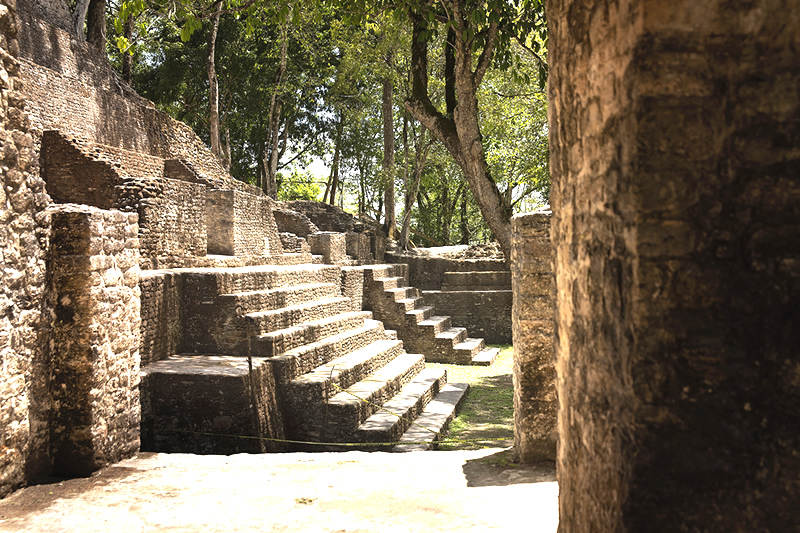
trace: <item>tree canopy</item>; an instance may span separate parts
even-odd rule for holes
[[[324,200],[374,217],[396,231],[400,243],[443,244],[480,241],[493,235],[507,254],[510,244],[510,217],[513,211],[547,202],[549,190],[546,107],[542,85],[546,75],[546,30],[542,1],[399,1],[331,0],[276,2],[248,0],[127,0],[109,4],[108,14],[115,21],[109,32],[111,60],[124,71],[128,65],[132,86],[163,109],[193,127],[237,178],[260,186],[273,197],[308,196],[318,189]],[[311,176],[306,168],[311,161],[325,162],[326,174]]]

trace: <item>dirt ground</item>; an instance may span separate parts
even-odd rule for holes
[[[91,477],[29,487],[0,500],[0,531],[49,532],[86,532],[197,531],[352,532],[509,531],[556,532],[558,519],[557,500],[558,491],[553,464],[527,466],[513,465],[509,450],[488,449],[471,451],[392,453],[345,452],[212,456],[177,454],[145,454],[101,470]]]

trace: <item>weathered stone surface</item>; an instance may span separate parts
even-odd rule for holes
[[[50,385],[55,409],[50,424],[52,461],[55,471],[62,475],[87,475],[100,467],[131,456],[138,451],[140,414],[139,391],[139,351],[140,305],[138,240],[129,236],[137,221],[137,214],[102,210],[93,207],[62,204],[50,208],[52,222],[51,249],[47,259],[48,290],[54,311],[50,360]]]
[[[502,259],[459,259],[392,252],[386,255],[386,261],[390,263],[403,263],[408,265],[408,280],[409,284],[422,290],[441,290],[444,280],[445,273],[456,272],[492,271],[508,270],[508,267]]]
[[[553,327],[554,314],[553,299],[552,247],[550,243],[550,211],[517,215],[512,220],[511,274],[513,290],[514,403],[514,422],[515,452],[520,461],[528,463],[556,459],[556,450],[558,439],[556,422],[558,405],[556,392]]]
[[[549,30],[549,83],[553,225],[557,292],[556,335],[559,408],[559,474],[561,531],[788,531],[800,529],[797,501],[800,493],[798,364],[800,280],[799,154],[800,74],[797,49],[800,24],[794,4],[779,0],[753,2],[629,0],[611,2],[551,0],[547,3]]]
[[[436,314],[450,316],[454,326],[466,328],[471,334],[485,339],[486,343],[497,344],[511,344],[512,338],[511,312],[512,308],[512,290],[497,290],[421,291],[426,304],[433,306]]]
[[[312,254],[322,256],[325,263],[330,264],[342,264],[348,262],[346,236],[345,234],[335,232],[324,231],[308,235],[307,239]]]
[[[210,189],[206,196],[206,223],[208,230],[208,250],[210,254],[245,256],[263,256],[272,253],[282,253],[282,247],[275,221],[272,215],[272,199],[262,195],[253,195],[230,189]]]
[[[46,358],[47,341],[46,318],[48,311],[45,299],[45,257],[50,219],[44,207],[50,202],[39,174],[37,161],[31,150],[32,140],[27,129],[27,119],[24,113],[18,62],[17,3],[13,0],[1,0],[0,5],[0,255],[3,265],[0,275],[0,498],[32,477],[49,472],[49,436],[47,428],[50,404]]]

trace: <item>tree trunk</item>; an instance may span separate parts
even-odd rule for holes
[[[105,48],[106,42],[106,0],[92,0],[89,5],[87,16],[87,41],[91,47],[101,55],[101,57],[106,57],[106,52]]]
[[[460,227],[461,237],[460,244],[465,245],[469,245],[469,238],[470,234],[468,222],[467,211],[467,203],[468,199],[466,193],[462,198],[460,210]]]
[[[280,94],[288,60],[288,23],[284,23],[281,30],[281,45],[279,66],[274,79],[274,89],[270,101],[268,141],[264,164],[266,179],[264,183],[264,192],[273,199],[277,199],[277,173],[280,156],[279,146],[282,105]]]
[[[88,9],[91,0],[77,0],[76,7],[72,14],[73,20],[73,26],[76,38],[80,41],[84,41],[86,39],[85,32],[85,26]]]
[[[382,103],[383,137],[384,153],[382,167],[384,190],[385,223],[387,238],[396,239],[395,193],[394,181],[394,137],[393,114],[393,84],[389,78],[383,80]]]
[[[124,81],[130,85],[132,84],[133,55],[127,51],[123,52],[122,74]],[[133,17],[129,16],[126,20],[124,28],[124,37],[130,42],[133,37]]]
[[[489,63],[497,33],[497,26],[493,24],[485,38],[486,44],[473,73],[472,66],[472,41],[466,39],[466,25],[463,15],[454,5],[455,24],[454,28],[455,74],[452,79],[455,89],[457,105],[454,110],[452,119],[439,112],[431,102],[428,95],[427,60],[427,43],[419,39],[420,32],[425,29],[425,21],[411,13],[413,25],[411,69],[413,80],[411,97],[405,103],[407,110],[439,139],[461,168],[484,218],[504,253],[507,262],[510,258],[511,240],[511,209],[504,201],[490,173],[485,158],[478,118],[478,108],[476,92]]]
[[[335,143],[334,156],[331,167],[331,173],[328,182],[323,202],[327,202],[332,205],[335,205],[335,197],[337,189],[339,185],[339,170],[341,147],[344,125],[344,114],[343,111],[340,115],[339,122],[337,126],[336,138]],[[329,198],[327,197],[330,192]]]
[[[212,29],[209,35],[208,41],[207,71],[209,83],[209,130],[211,149],[212,153],[219,158],[221,158],[221,149],[219,127],[219,108],[218,81],[215,66],[215,49],[220,20],[222,9],[222,1],[218,0],[215,4],[215,13],[213,19]]]

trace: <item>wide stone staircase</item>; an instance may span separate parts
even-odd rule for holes
[[[384,264],[365,267],[365,300],[376,318],[380,320],[388,327],[396,330],[398,336],[409,350],[426,354],[426,361],[468,365],[491,365],[499,352],[499,348],[486,348],[483,338],[468,338],[466,328],[452,326],[450,317],[434,315],[434,307],[426,304],[420,290],[407,285],[407,264]]]
[[[340,293],[341,268],[329,264],[207,269],[183,269],[183,352],[144,367],[142,374],[142,450],[201,453],[257,452],[292,449],[341,449],[329,443],[361,443],[360,449],[390,449],[378,443],[422,442],[422,449],[440,439],[468,386],[447,384],[446,370],[426,368],[424,355],[405,352],[403,342],[392,338],[380,322]],[[411,423],[420,417],[424,422],[416,426]]]

